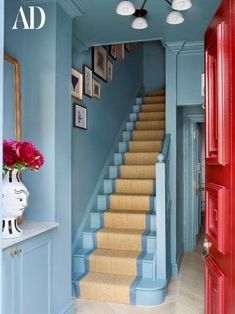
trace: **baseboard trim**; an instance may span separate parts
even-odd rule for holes
[[[75,314],[75,297],[61,312],[60,310],[60,314]]]
[[[114,154],[119,141],[120,141],[122,134],[124,128],[126,123],[129,119],[129,114],[131,113],[132,109],[133,102],[134,102],[137,96],[140,86],[138,85],[132,97],[126,113],[120,127],[116,137],[114,141],[114,143],[107,158],[103,168],[98,179],[96,186],[86,209],[82,220],[80,225],[78,229],[72,245],[72,250],[73,254],[75,253],[78,246],[83,231],[88,221],[89,215],[94,205],[98,195],[101,188],[106,175],[108,172],[108,168],[110,164]]]
[[[183,256],[184,252],[184,246],[182,242],[179,252],[179,253],[176,260],[176,263],[172,263],[172,276],[174,277],[178,275],[182,261]]]

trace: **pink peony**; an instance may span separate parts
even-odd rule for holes
[[[27,168],[31,170],[37,170],[43,165],[44,161],[43,155],[40,153],[32,143],[24,141],[20,142],[16,141],[13,140],[9,141],[4,140],[3,145],[3,168],[6,170],[10,170],[14,168],[20,170]]]

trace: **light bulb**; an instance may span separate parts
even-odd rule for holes
[[[148,24],[146,19],[142,17],[137,17],[133,20],[132,24],[132,28],[137,29],[139,30],[144,29],[148,27]]]
[[[180,24],[184,22],[184,18],[182,14],[183,13],[181,13],[177,11],[173,11],[168,14],[170,15],[168,15],[166,20],[168,24],[177,25],[175,24]]]
[[[191,0],[173,0],[172,5],[173,10],[181,11],[190,9],[192,7],[192,3]]]
[[[133,15],[135,11],[135,8],[132,2],[128,1],[121,1],[118,5],[116,9],[116,13],[120,15],[126,16],[131,15]]]

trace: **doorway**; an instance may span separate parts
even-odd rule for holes
[[[178,158],[182,158],[182,188],[183,200],[182,204],[183,208],[183,220],[184,224],[183,228],[184,236],[184,252],[192,251],[196,249],[204,223],[205,201],[205,126],[205,114],[200,104],[199,106],[182,107],[179,112],[182,116],[183,133],[181,141],[182,141],[180,156],[178,154]]]

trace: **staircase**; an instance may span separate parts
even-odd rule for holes
[[[83,231],[81,248],[76,253],[73,258],[74,270],[74,287],[76,296],[85,299],[127,304],[152,305],[160,303],[164,300],[166,280],[157,280],[156,275],[156,196],[155,179],[157,158],[162,149],[165,132],[165,98],[164,89],[145,96],[139,103],[133,106],[133,110],[130,116],[130,121],[126,123],[126,128],[123,132],[122,139],[118,146],[118,152],[114,154],[113,165],[109,165],[109,178],[103,181],[103,194],[97,196],[97,211],[90,212],[90,228]]]

